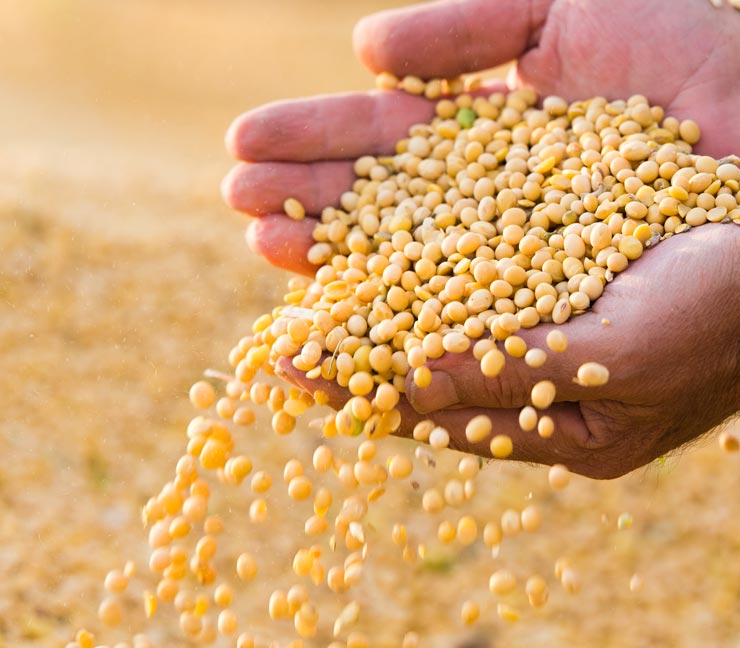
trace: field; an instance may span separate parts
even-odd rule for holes
[[[244,241],[245,219],[222,205],[218,183],[231,164],[221,142],[230,120],[242,111],[273,99],[370,87],[373,79],[352,59],[351,25],[366,12],[397,5],[389,0],[342,2],[226,0],[135,0],[111,4],[96,0],[6,0],[0,7],[0,401],[0,648],[62,647],[82,625],[99,631],[96,613],[105,572],[131,558],[145,565],[147,549],[140,508],[171,474],[185,444],[185,428],[192,414],[186,391],[206,368],[227,370],[226,354],[258,315],[280,302],[288,277],[249,252]],[[546,515],[541,533],[520,541],[500,557],[524,573],[537,568],[551,580],[552,562],[565,553],[577,565],[584,584],[581,593],[570,596],[553,584],[550,604],[541,610],[525,612],[517,624],[498,620],[494,605],[472,632],[459,625],[457,607],[464,591],[485,598],[492,559],[478,551],[409,569],[393,557],[379,558],[360,627],[378,639],[417,629],[429,646],[663,648],[740,647],[740,506],[736,494],[739,456],[723,454],[712,435],[678,454],[613,482],[595,483],[578,478],[557,498],[546,488],[546,471],[538,467],[490,464],[481,483],[477,512],[538,501]],[[260,425],[243,446],[276,474],[283,470],[270,426]],[[253,598],[288,580],[285,564],[269,560],[261,576],[265,589],[243,593],[236,608],[245,619],[254,613]],[[150,635],[161,647],[182,645],[175,614],[163,607],[152,621]],[[99,633],[110,644],[145,628],[139,595],[125,599],[131,613],[121,632]],[[227,529],[223,557],[235,556],[251,532],[235,512]],[[270,528],[276,550],[289,547],[296,519],[287,508]],[[317,438],[296,432],[295,452],[309,457]],[[413,497],[395,496],[396,515],[412,514]],[[632,514],[633,527],[619,531],[616,519],[623,511]],[[225,514],[239,499],[232,493],[216,501]],[[634,593],[628,585],[636,573],[645,584]],[[151,586],[143,573],[136,587]]]

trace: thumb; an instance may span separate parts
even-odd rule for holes
[[[373,72],[389,71],[397,75],[415,74],[424,78],[440,77],[447,78],[500,65],[516,59],[531,46],[546,18],[551,0],[480,0],[450,1],[446,0],[376,13],[361,20],[354,30],[354,44],[356,53],[361,62]]]
[[[608,383],[601,386],[584,386],[577,381],[578,371],[583,364],[596,361],[607,368],[615,363],[606,354],[614,347],[611,341],[618,338],[617,326],[602,324],[602,316],[595,310],[581,315],[563,325],[543,324],[532,329],[519,331],[516,335],[524,339],[528,350],[539,349],[547,355],[543,365],[531,366],[526,359],[507,355],[503,342],[496,342],[496,347],[504,364],[498,375],[488,377],[482,373],[480,360],[473,355],[472,348],[463,353],[445,353],[442,357],[426,362],[432,373],[431,384],[423,388],[416,385],[411,372],[406,383],[406,397],[417,412],[424,413],[442,409],[464,407],[519,408],[532,403],[532,388],[539,381],[550,380],[555,386],[555,402],[593,400],[612,397]],[[568,346],[564,352],[555,352],[548,347],[548,334],[557,330],[567,338]]]

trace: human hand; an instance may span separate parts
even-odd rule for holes
[[[737,347],[731,346],[736,338],[738,302],[726,309],[720,297],[737,293],[737,229],[709,225],[662,243],[615,280],[591,312],[573,319],[561,329],[572,339],[570,351],[538,371],[511,360],[501,377],[492,381],[483,378],[473,358],[449,355],[429,365],[453,378],[450,385],[439,373],[426,393],[409,383],[408,402],[402,403],[406,434],[416,421],[429,417],[449,429],[458,448],[484,453],[488,448],[466,446],[462,425],[475,414],[485,412],[494,419],[494,430],[514,438],[514,458],[545,463],[564,462],[573,470],[595,477],[612,477],[628,471],[687,441],[733,413],[738,405]],[[312,221],[293,222],[278,213],[286,196],[298,197],[314,214],[350,187],[353,177],[351,159],[363,154],[389,152],[411,123],[427,121],[433,112],[430,102],[401,93],[367,93],[279,103],[248,113],[234,123],[229,136],[230,147],[248,163],[235,169],[225,183],[225,192],[232,205],[261,216],[250,230],[250,243],[274,263],[312,274],[313,268],[303,261],[311,240]],[[607,74],[604,67],[575,66],[556,83],[543,72],[537,88],[537,55],[542,66],[554,52],[563,60],[569,50],[550,34],[552,21],[566,21],[555,10],[563,3],[546,3],[550,12],[536,20],[521,16],[507,3],[441,3],[378,15],[361,23],[356,33],[358,52],[372,69],[439,77],[506,61],[535,43],[520,59],[518,75],[543,93],[556,92],[569,98],[602,94],[611,97],[641,92],[679,117],[698,117],[707,137],[701,152],[718,155],[740,147],[729,115],[704,124],[700,116],[724,108],[720,83],[708,83],[719,98],[713,103],[704,95],[687,109],[689,93],[666,94],[665,68],[654,65],[652,75],[635,68],[632,75]],[[517,408],[527,403],[530,387],[541,377],[552,378],[558,387],[558,401],[546,414],[555,420],[556,434],[549,441],[519,430]],[[452,35],[463,33],[464,22],[473,35],[493,7],[503,22],[491,24],[488,41],[471,41],[481,46],[444,51],[436,58],[423,51],[427,42],[448,42],[433,35],[452,28]],[[585,389],[571,383],[580,362],[596,359],[611,368],[613,378],[606,387]],[[320,387],[330,393],[334,406],[341,406],[349,395],[335,385],[308,381],[286,361],[278,368],[291,380],[311,390]],[[704,329],[707,321],[721,324],[707,331],[703,355],[696,344],[679,345],[672,335]],[[676,319],[663,324],[664,316],[678,309],[677,294],[693,306],[682,328]],[[614,19],[612,6],[598,4],[600,22],[585,22],[592,31]],[[541,325],[523,335],[531,346],[541,346],[549,327]],[[729,51],[739,45],[733,36],[716,45],[734,62],[738,58]],[[703,259],[706,248],[686,246],[690,241],[724,251]],[[716,280],[717,293],[708,293],[699,278]],[[644,335],[650,330],[667,330],[667,336],[653,339]],[[688,375],[684,369],[698,363],[701,377]],[[585,11],[597,4],[569,5]],[[613,321],[608,328],[600,324],[602,316]],[[722,386],[718,390],[707,387],[709,380]],[[727,264],[716,263],[721,257],[735,259]],[[719,12],[723,21],[736,15]],[[677,267],[692,269],[677,276]]]
[[[613,478],[639,467],[702,434],[738,410],[740,394],[740,228],[730,225],[708,224],[662,242],[620,273],[590,310],[560,326],[545,324],[518,333],[530,348],[546,348],[545,338],[552,329],[560,329],[569,339],[568,349],[562,354],[549,353],[548,361],[540,369],[529,368],[522,359],[508,358],[503,372],[495,378],[485,378],[471,353],[445,355],[427,363],[434,375],[430,386],[420,390],[409,375],[406,382],[408,403],[402,403],[403,434],[409,435],[417,422],[428,417],[449,431],[453,448],[489,456],[488,441],[471,446],[463,433],[468,420],[479,414],[487,414],[493,422],[493,434],[505,434],[513,438],[513,459],[548,464],[563,463],[573,471],[595,478]],[[520,408],[529,404],[532,385],[545,378],[554,381],[557,391],[556,402],[542,414],[552,417],[556,428],[552,438],[542,439],[536,431],[522,432],[518,422]],[[330,395],[333,407],[340,408],[351,395],[336,384],[309,380],[285,359],[277,367],[282,375],[310,392],[320,387]],[[582,387],[573,381],[581,364],[595,360],[610,369],[611,380],[602,387]]]
[[[694,118],[704,133],[695,151],[717,157],[740,151],[740,84],[740,13],[727,6],[718,9],[701,0],[626,1],[506,0],[465,0],[431,3],[378,13],[362,20],[355,30],[355,51],[372,72],[387,70],[398,75],[415,74],[425,78],[448,77],[517,60],[516,73],[508,80],[511,86],[528,83],[541,95],[558,94],[569,100],[602,95],[613,100],[640,93],[678,119]],[[433,114],[433,102],[400,92],[369,92],[278,102],[245,113],[233,123],[227,135],[227,147],[241,161],[222,183],[225,200],[236,209],[257,217],[248,230],[249,245],[276,266],[311,275],[316,269],[305,260],[315,220],[291,221],[281,211],[286,197],[297,197],[314,217],[327,205],[337,205],[340,194],[352,186],[352,159],[362,155],[389,153],[411,124],[427,121]],[[491,82],[486,91],[501,90],[501,82]]]

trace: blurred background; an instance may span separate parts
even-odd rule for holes
[[[0,5],[0,407],[0,647],[63,646],[82,625],[98,630],[96,612],[105,573],[128,558],[146,561],[147,546],[140,521],[140,507],[168,479],[184,446],[184,429],[192,414],[186,392],[206,367],[225,369],[228,351],[258,315],[280,301],[287,278],[250,253],[243,242],[244,218],[222,206],[218,185],[231,163],[223,148],[223,132],[238,113],[270,100],[318,93],[369,88],[374,80],[352,57],[351,28],[363,14],[404,3],[387,1],[229,0],[4,0]],[[427,633],[428,645],[525,646],[740,646],[740,504],[737,500],[738,457],[724,455],[710,439],[670,459],[615,482],[594,484],[578,478],[563,497],[549,501],[542,468],[492,465],[490,502],[517,506],[534,496],[552,508],[542,536],[511,557],[525,570],[535,564],[548,566],[565,550],[581,566],[584,589],[575,599],[555,590],[546,610],[526,613],[518,624],[506,624],[488,613],[475,633],[461,630],[447,593],[486,590],[487,578],[479,579],[484,557],[468,555],[462,566],[388,577],[386,587],[405,592],[402,604],[384,608],[383,595],[368,603],[376,616],[363,619],[370,636],[381,626]],[[159,646],[184,646],[174,614],[156,616]],[[635,520],[631,529],[618,531],[615,519],[627,510]],[[628,587],[635,572],[645,583],[637,592]],[[127,602],[131,609],[142,607],[136,597]]]

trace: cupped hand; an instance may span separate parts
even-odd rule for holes
[[[430,387],[422,391],[408,381],[407,398],[401,404],[406,435],[417,421],[429,417],[448,429],[457,448],[487,454],[487,445],[469,446],[464,435],[464,423],[481,412],[492,417],[495,433],[506,433],[514,439],[514,459],[550,464],[563,463],[579,473],[603,478],[621,475],[688,441],[735,413],[740,402],[739,294],[740,232],[736,227],[710,224],[660,243],[616,278],[592,309],[561,327],[571,342],[568,351],[535,370],[513,359],[497,379],[484,379],[471,355],[449,355],[429,363],[435,374]],[[357,55],[374,72],[387,70],[399,76],[446,77],[518,61],[507,87],[529,84],[541,95],[558,94],[569,100],[601,95],[613,100],[640,93],[678,119],[693,118],[704,132],[696,151],[718,157],[740,150],[740,85],[740,12],[696,0],[630,1],[615,3],[604,0],[463,0],[432,3],[377,14],[361,21],[354,34]],[[353,160],[364,154],[389,154],[411,124],[430,120],[434,103],[400,92],[368,92],[275,103],[245,113],[233,123],[226,144],[241,162],[223,182],[224,197],[231,206],[256,217],[248,232],[250,245],[275,265],[311,275],[316,269],[305,260],[315,219],[325,205],[334,205],[353,182]],[[528,403],[532,384],[546,377],[557,385],[557,401],[545,413],[555,421],[555,434],[547,440],[518,428],[518,409]],[[572,382],[579,365],[594,360],[610,368],[612,378],[604,387],[584,388]],[[277,368],[289,379],[307,389],[326,389],[337,408],[349,397],[338,385],[312,382],[285,361]],[[295,223],[282,213],[282,202],[290,196],[302,201],[311,218]],[[545,348],[544,338],[552,326],[542,325],[522,334],[530,347]],[[502,82],[493,81],[487,91],[506,89]]]
[[[508,358],[503,372],[494,378],[485,378],[472,354],[450,354],[428,362],[433,374],[431,386],[420,390],[409,376],[406,383],[408,401],[403,404],[403,434],[408,435],[418,421],[428,418],[448,429],[453,447],[490,457],[488,442],[469,444],[465,436],[466,423],[477,414],[487,414],[493,422],[493,434],[505,434],[513,438],[513,459],[548,464],[563,463],[576,472],[595,478],[611,478],[624,474],[684,444],[722,422],[736,411],[740,398],[740,228],[733,225],[709,224],[661,242],[619,274],[589,311],[560,326],[548,324],[517,333],[533,348],[547,349],[545,338],[553,328],[564,332],[569,344],[565,353],[550,353],[543,367],[532,369],[521,359]],[[552,417],[556,428],[552,438],[542,439],[535,430],[526,432],[519,427],[519,409],[529,404],[532,385],[546,379],[555,382],[557,393],[554,405],[539,414]],[[307,379],[287,361],[279,364],[279,373],[308,391],[324,389],[338,409],[351,395],[334,383]],[[594,361],[608,367],[611,378],[605,386],[585,388],[573,381],[581,364]]]
[[[704,135],[696,150],[717,157],[740,151],[740,83],[740,13],[728,6],[718,8],[699,0],[623,0],[447,0],[378,13],[361,20],[355,31],[355,49],[362,62],[374,73],[386,70],[401,76],[411,73],[425,78],[448,77],[518,61],[508,85],[529,84],[541,95],[557,94],[571,100],[601,95],[613,100],[640,93],[678,119],[691,118],[698,122]],[[257,217],[248,230],[249,245],[276,266],[311,275],[316,269],[306,261],[314,220],[291,221],[281,212],[284,199],[298,198],[315,218],[326,205],[334,205],[353,182],[352,160],[364,154],[389,154],[411,124],[430,120],[434,103],[402,92],[368,92],[277,102],[250,111],[237,118],[227,133],[227,147],[241,163],[223,180],[224,199],[235,209]],[[491,82],[488,91],[502,90],[502,82]]]

